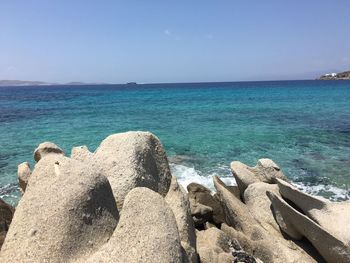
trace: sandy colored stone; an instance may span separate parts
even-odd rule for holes
[[[90,152],[87,146],[83,145],[85,146],[81,146],[73,147],[71,151],[71,158],[77,160],[82,161],[86,161],[90,159],[88,158],[92,158],[93,154],[93,153]]]
[[[87,260],[88,262],[121,263],[131,262],[154,263],[174,263],[185,262],[180,242],[180,238],[177,227],[176,220],[172,211],[161,195],[147,188],[139,187],[130,191],[126,197],[120,219],[118,225],[109,241],[95,254]]]
[[[69,262],[81,257],[90,255],[106,242],[112,234],[119,217],[112,191],[107,178],[98,171],[78,161],[65,157],[60,154],[49,154],[37,163],[27,186],[25,193],[19,202],[10,227],[0,254],[0,262]]]
[[[266,191],[270,191],[275,193],[279,195],[279,189],[277,184],[270,184],[262,182],[255,182],[257,183],[250,184],[247,188],[244,193],[244,201],[249,210],[257,222],[259,222],[267,231],[276,235],[282,235],[279,227],[273,215],[273,212],[271,206],[271,202],[267,195],[266,196]]]
[[[281,195],[285,198],[291,201],[306,215],[311,219],[317,223],[324,229],[338,239],[342,241],[350,247],[350,227],[343,227],[349,225],[350,219],[350,201],[336,202],[331,202],[327,200],[318,198],[302,192],[292,185],[282,180],[277,179],[277,181]]]
[[[1,199],[0,200],[0,250],[4,241],[8,230],[10,225],[15,211],[14,207],[11,206]]]
[[[212,220],[217,224],[224,222],[224,216],[222,208],[219,201],[215,199],[212,195],[210,190],[203,186],[199,184],[195,183],[190,183],[187,187],[189,197],[192,202],[195,203],[197,202],[201,204],[212,208],[213,212],[212,213]]]
[[[281,237],[281,235],[271,232],[264,228],[262,224],[255,219],[248,207],[229,190],[226,186],[218,177],[214,177],[214,185],[217,191],[217,194],[221,201],[225,214],[227,224],[239,233],[235,238],[237,238],[239,242],[246,243],[246,246],[251,249],[245,249],[253,255],[265,262],[317,262],[312,257],[294,243]],[[264,248],[264,254],[256,254],[255,248],[257,243]]]
[[[55,144],[51,142],[44,142],[40,144],[39,145],[35,150],[34,153],[34,160],[37,162],[45,156],[49,154],[55,154],[64,155],[64,153],[62,149]]]
[[[30,166],[28,162],[24,162],[20,164],[19,163],[17,173],[18,177],[19,185],[21,189],[21,192],[24,193],[28,183],[29,178],[31,174],[31,171]]]
[[[182,247],[184,248],[188,257],[188,261],[194,263],[198,262],[198,256],[196,250],[196,236],[195,232],[194,223],[192,219],[189,200],[186,192],[183,187],[178,184],[176,177],[173,176],[171,182],[169,190],[165,198],[165,200],[174,213],[180,237]]]
[[[123,202],[125,197],[129,191],[136,187],[146,187],[161,194],[164,197],[167,193],[170,185],[171,175],[165,151],[158,138],[151,133],[147,132],[137,132],[128,132],[111,135],[104,139],[94,154],[92,163],[96,166],[102,168],[110,183],[117,203],[118,209],[122,208]]]
[[[271,192],[268,192],[268,196],[272,202],[273,208],[276,214],[276,218],[279,225],[284,232],[293,238],[297,239],[301,239],[302,237],[306,237],[320,253],[326,261],[330,263],[335,262],[343,263],[350,262],[350,246],[332,235],[318,224],[292,207],[280,197]]]
[[[197,247],[201,262],[202,263],[232,263],[234,259],[232,253],[230,246],[231,245],[230,238],[222,231],[214,227],[201,231],[197,231]]]
[[[287,180],[286,176],[282,172],[277,164],[276,164],[270,159],[264,158],[258,160],[256,167],[250,167],[238,161],[233,161],[230,166],[233,176],[234,176],[240,191],[240,195],[243,196],[245,190],[250,184],[258,182],[263,182],[271,184],[275,182],[275,178],[279,178],[283,180]]]

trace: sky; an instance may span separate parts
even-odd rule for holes
[[[35,80],[61,83],[74,81],[116,83],[134,82],[143,83],[231,81],[295,79],[312,79],[323,73],[350,70],[350,0],[323,1],[319,0],[268,0],[264,1],[240,0],[129,0],[122,1],[62,0],[0,0],[0,79]]]

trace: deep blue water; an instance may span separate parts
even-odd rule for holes
[[[110,134],[131,130],[147,130],[153,132],[160,138],[166,149],[170,160],[173,173],[177,175],[184,184],[194,180],[210,185],[210,177],[215,174],[225,177],[227,181],[231,181],[229,165],[232,160],[238,160],[254,166],[258,158],[269,157],[280,165],[285,174],[305,190],[335,200],[350,199],[350,81],[277,81],[275,82],[255,82],[176,84],[121,85],[22,87],[0,87],[0,196],[15,204],[19,195],[16,173],[18,164],[27,160],[34,166],[32,152],[39,143],[45,141],[53,141],[65,150],[69,156],[72,146],[87,145],[90,150],[95,150],[101,140]]]

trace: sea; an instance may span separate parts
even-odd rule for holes
[[[259,158],[270,158],[278,164],[286,176],[302,191],[335,201],[350,200],[350,81],[283,81],[204,83],[151,84],[106,85],[0,87],[0,197],[15,206],[21,196],[17,180],[17,165],[27,160],[34,168],[33,152],[37,145],[45,141],[52,141],[61,147],[69,157],[73,146],[86,145],[93,152],[102,140],[110,134],[133,130],[150,131],[159,137],[166,150],[172,172],[184,186],[192,182],[198,182],[213,190],[212,177],[217,175],[230,185],[236,184],[229,167],[231,161],[238,160],[250,166],[254,166]]]

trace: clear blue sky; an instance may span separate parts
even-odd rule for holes
[[[131,81],[144,82],[177,82],[294,79],[312,78],[321,73],[350,69],[350,0],[325,1],[317,0],[269,0],[263,1],[235,0],[158,0],[93,1],[87,0],[41,0],[0,0],[0,79],[39,80],[53,82],[63,82],[76,81],[122,83]]]

